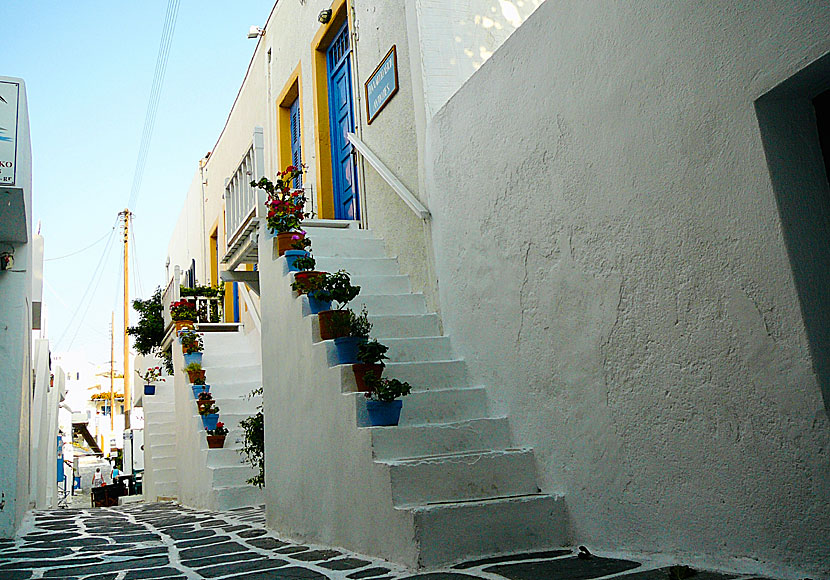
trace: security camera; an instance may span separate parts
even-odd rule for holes
[[[321,11],[318,16],[318,21],[323,24],[325,24],[329,22],[332,16],[332,11],[331,9],[327,9]]]

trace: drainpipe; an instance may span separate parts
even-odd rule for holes
[[[204,170],[206,162],[205,157],[199,160],[200,176],[200,181],[201,201],[200,205],[201,221],[201,249],[203,261],[203,274],[207,281],[210,270],[208,262],[209,251],[206,252],[206,241],[205,232],[206,226],[205,207],[206,203],[205,194],[205,185]]]
[[[348,25],[351,32],[351,58],[354,72],[352,79],[355,109],[355,132],[363,140],[363,119],[362,94],[360,90],[360,79],[357,52],[357,47],[359,39],[359,31],[354,0],[349,0],[347,11]],[[368,229],[367,198],[365,184],[365,165],[363,159],[359,157],[353,148],[352,153],[357,169],[358,190],[361,196],[360,213],[360,228]]]

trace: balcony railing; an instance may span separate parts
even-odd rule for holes
[[[165,333],[169,330],[172,325],[172,320],[170,310],[170,305],[180,299],[180,286],[181,272],[179,266],[175,266],[173,276],[169,281],[163,293],[162,298],[163,319],[164,323]]]
[[[264,208],[264,191],[250,186],[251,181],[258,181],[264,174],[264,144],[263,131],[262,127],[255,127],[252,142],[237,168],[232,177],[227,180],[225,190],[225,204],[226,232],[228,232],[228,248],[234,246],[253,218],[262,216]]]

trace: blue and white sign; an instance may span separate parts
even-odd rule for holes
[[[19,83],[7,81],[0,81],[0,186],[15,186],[15,178],[17,150]]]
[[[394,44],[365,84],[368,124],[371,124],[373,120],[398,91],[398,77],[396,51],[396,47]]]

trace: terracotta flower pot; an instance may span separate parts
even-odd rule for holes
[[[213,404],[215,402],[212,398],[208,400],[197,400],[197,404],[199,411],[200,415],[201,414],[202,410],[206,407]]]
[[[312,281],[314,278],[326,276],[326,272],[322,271],[310,270],[294,272],[294,282],[301,282]],[[294,295],[299,296],[300,292],[295,290]]]
[[[226,436],[224,435],[206,435],[208,446],[210,448],[223,448]]]
[[[196,380],[201,379],[205,379],[206,373],[207,372],[203,369],[196,371],[187,371],[189,378],[190,383],[195,383]]]
[[[180,331],[194,328],[194,322],[189,320],[175,320],[174,323],[176,332],[180,332]]]
[[[348,310],[329,310],[318,313],[321,339],[328,340],[340,337],[347,336],[349,331],[349,315]]]
[[[365,375],[370,371],[374,373],[375,377],[380,378],[382,375],[384,369],[384,365],[378,364],[355,363],[352,367],[355,377],[358,392],[368,392],[369,390],[365,384]]]
[[[283,233],[280,233],[276,235],[277,242],[278,256],[282,256],[287,251],[292,249],[292,245],[305,237],[305,234],[300,232],[287,232]]]

